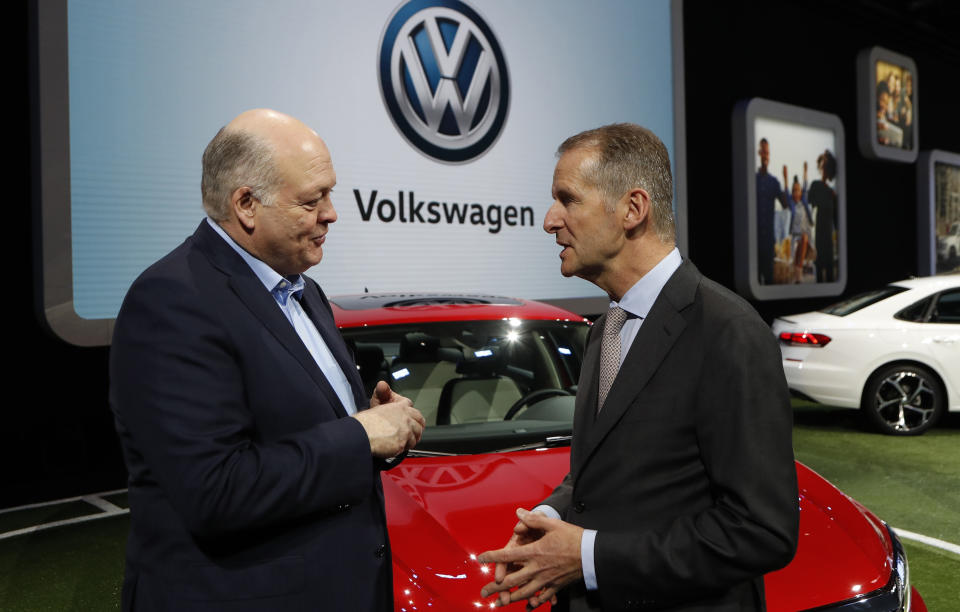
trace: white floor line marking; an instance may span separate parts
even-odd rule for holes
[[[894,531],[902,538],[919,542],[960,555],[960,545],[954,544],[946,541],[901,529],[894,526]]]
[[[96,495],[87,495],[80,498],[85,502],[96,507],[104,512],[115,512],[123,509]]]
[[[62,526],[77,524],[105,518],[127,514],[129,513],[129,509],[119,509],[118,511],[112,512],[105,512],[68,519],[32,526],[0,534],[0,540],[2,540]]]
[[[43,507],[80,501],[83,498],[80,496],[68,498],[36,503],[7,508],[0,509],[0,514]],[[113,495],[121,493],[125,493],[127,489],[116,490],[90,494],[90,496],[104,496]]]

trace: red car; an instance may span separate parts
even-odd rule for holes
[[[479,596],[481,587],[491,580],[491,568],[476,562],[476,554],[502,545],[515,522],[515,507],[530,508],[549,494],[567,472],[576,386],[589,322],[576,314],[542,303],[488,295],[366,294],[331,298],[334,315],[347,342],[355,352],[360,373],[370,392],[378,379],[388,380],[396,391],[411,398],[429,423],[419,446],[396,468],[382,475],[393,557],[396,611],[467,610],[493,607]],[[910,585],[906,558],[894,532],[882,521],[805,466],[797,464],[801,515],[798,553],[788,567],[766,576],[767,607],[770,612],[808,610],[880,612],[897,611],[927,612],[922,599]]]

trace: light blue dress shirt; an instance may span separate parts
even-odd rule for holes
[[[679,250],[675,248],[651,270],[636,282],[624,295],[619,302],[611,301],[610,308],[618,306],[628,312],[628,317],[620,332],[621,346],[620,365],[622,365],[643,322],[666,283],[676,270],[680,267],[682,260]],[[585,529],[581,541],[581,561],[585,585],[588,590],[596,590],[598,586],[595,568],[594,549],[597,530]],[[552,507],[544,504],[536,507],[534,511],[556,519],[560,518],[559,512]]]
[[[207,218],[207,222],[225,241],[234,250],[241,256],[274,299],[299,336],[338,397],[349,415],[357,414],[357,406],[348,380],[317,329],[298,301],[304,286],[304,280],[300,274],[288,278],[281,275],[264,262],[253,256],[237,244],[218,224]],[[296,299],[287,299],[292,295]]]

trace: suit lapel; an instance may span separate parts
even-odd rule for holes
[[[583,374],[589,374],[591,378],[587,388],[588,396],[581,401],[578,393],[575,425],[577,449],[572,467],[574,481],[607,435],[619,421],[656,372],[686,326],[686,320],[681,311],[693,302],[700,277],[692,263],[685,261],[664,287],[641,326],[613,383],[600,413],[596,415],[598,384],[599,338],[591,338],[592,347],[588,345]],[[601,329],[605,315],[594,324]],[[582,376],[580,387],[586,380]]]
[[[578,385],[578,391],[576,395],[573,430],[576,434],[571,445],[571,471],[575,471],[573,467],[583,463],[582,450],[587,446],[579,442],[588,440],[596,417],[599,381],[598,369],[603,328],[606,317],[604,313],[593,325],[588,337]]]
[[[276,339],[296,360],[319,388],[338,417],[348,416],[340,400],[307,348],[274,299],[247,264],[204,220],[193,236],[198,245],[216,267],[228,275],[228,285],[251,312]],[[321,332],[325,341],[329,343],[325,335]]]

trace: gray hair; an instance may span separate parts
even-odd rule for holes
[[[224,127],[220,129],[205,149],[202,159],[202,171],[201,188],[203,207],[209,217],[215,221],[222,222],[228,219],[231,196],[240,187],[249,187],[253,196],[266,206],[273,205],[274,195],[281,179],[274,162],[274,151],[268,143],[248,132]]]
[[[661,242],[675,242],[675,227],[673,211],[673,186],[669,155],[664,144],[649,130],[638,125],[627,123],[617,123],[582,132],[567,139],[558,147],[558,157],[573,149],[591,149],[597,152],[596,162],[583,168],[583,178],[604,193],[607,210],[612,211],[616,201],[629,191],[636,188],[643,188],[650,195],[652,226]]]

